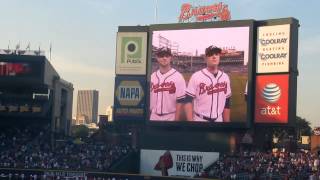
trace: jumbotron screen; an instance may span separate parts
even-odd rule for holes
[[[30,60],[30,61],[24,60],[26,61],[20,61],[14,60],[16,61],[12,61],[5,59],[4,60],[0,60],[0,81],[3,83],[9,84],[20,83],[27,83],[36,82],[41,83],[43,79],[43,76],[44,66],[43,62],[35,61]]]
[[[150,78],[149,120],[153,122],[175,122],[188,121],[206,123],[228,123],[232,122],[243,123],[247,122],[248,110],[247,99],[249,74],[251,74],[250,66],[251,50],[251,25],[245,26],[242,25],[237,27],[213,27],[193,29],[179,28],[166,29],[156,28],[152,31],[152,47]]]
[[[34,71],[30,63],[18,63],[4,62],[0,62],[0,77],[20,77],[31,76],[35,76]]]

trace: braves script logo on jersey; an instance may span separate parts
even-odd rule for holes
[[[223,82],[219,83],[216,83],[214,86],[213,84],[209,85],[209,86],[204,83],[200,83],[199,88],[200,88],[199,91],[199,95],[201,95],[205,93],[207,93],[207,95],[211,95],[215,93],[224,92],[226,95],[227,91],[227,82]]]
[[[176,87],[174,82],[170,81],[171,82],[165,82],[158,84],[153,84],[152,82],[151,87],[151,91],[153,91],[155,93],[166,91],[170,92],[168,93],[170,94],[174,94],[176,91]]]

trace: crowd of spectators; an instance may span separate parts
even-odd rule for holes
[[[42,129],[43,130],[28,128],[20,129],[14,128],[16,129],[11,129],[0,132],[0,168],[12,168],[35,169],[50,169],[57,170],[61,169],[66,170],[95,171],[107,171],[113,164],[126,155],[132,150],[130,146],[126,144],[117,144],[99,143],[89,139],[87,142],[77,143],[71,141],[64,141],[57,144],[52,148],[50,141],[50,134],[48,130]]]
[[[280,179],[288,180],[299,179],[305,179],[316,180],[320,179],[319,155],[315,154],[305,151],[298,152],[296,153],[282,152],[276,151],[278,152],[245,152],[230,156],[224,155],[204,172],[199,175],[202,177],[207,177],[221,179]]]

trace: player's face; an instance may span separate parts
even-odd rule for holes
[[[218,66],[220,62],[220,54],[214,54],[211,56],[206,56],[207,64],[208,67],[211,67]]]
[[[172,57],[169,55],[164,55],[166,56],[157,57],[157,59],[159,66],[164,67],[166,67],[170,66],[171,60]]]

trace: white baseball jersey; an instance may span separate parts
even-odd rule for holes
[[[151,113],[150,120],[164,120],[171,121],[175,120],[176,104],[177,100],[185,98],[186,83],[181,73],[176,70],[172,68],[171,70],[164,74],[160,73],[160,70],[158,70],[151,75],[150,90],[150,109]]]
[[[197,121],[208,121],[203,118],[215,119],[215,122],[223,122],[222,114],[225,107],[226,99],[231,96],[231,89],[229,76],[225,73],[219,70],[216,76],[215,76],[205,68],[196,72],[191,76],[186,93],[193,98],[194,120]]]

